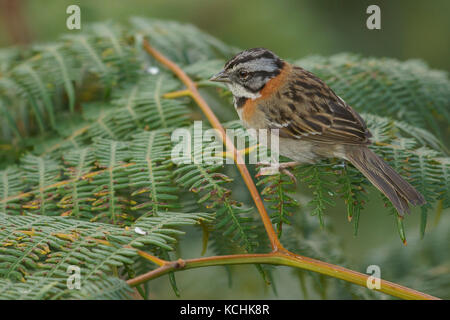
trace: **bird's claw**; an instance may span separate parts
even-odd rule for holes
[[[294,174],[291,173],[287,168],[293,167],[297,165],[299,163],[295,162],[287,162],[283,163],[260,163],[257,165],[263,165],[267,167],[261,167],[256,177],[258,177],[262,175],[272,175],[280,173],[280,172],[285,174],[290,177],[293,182],[297,184],[297,180]]]

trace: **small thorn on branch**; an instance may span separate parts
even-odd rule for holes
[[[183,269],[186,265],[186,264],[185,260],[184,260],[180,258],[180,259],[177,260],[174,265],[174,269]]]

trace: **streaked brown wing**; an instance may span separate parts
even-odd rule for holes
[[[365,144],[370,143],[369,139],[371,135],[361,117],[329,88],[324,82],[309,72],[298,67],[294,67],[291,77],[285,86],[280,89],[280,94],[273,98],[272,102],[277,108],[262,108],[266,116],[267,124],[271,129],[279,129],[280,136],[326,143]]]

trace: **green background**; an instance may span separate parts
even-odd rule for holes
[[[227,43],[243,48],[263,46],[273,50],[283,57],[298,58],[311,54],[329,55],[344,51],[361,53],[366,55],[395,57],[402,60],[416,58],[426,60],[432,68],[449,69],[450,38],[448,34],[450,23],[448,16],[450,9],[450,2],[446,0],[418,1],[315,0],[228,0],[224,1],[208,0],[128,0],[124,1],[112,0],[91,0],[87,1],[63,0],[33,0],[31,1],[19,1],[22,5],[23,16],[33,41],[47,41],[55,39],[61,32],[66,32],[66,7],[71,4],[79,4],[82,12],[82,24],[92,21],[111,20],[124,23],[131,16],[157,17],[192,23]],[[381,9],[381,30],[367,30],[366,25],[366,8],[372,4],[378,4]],[[0,28],[0,47],[10,45],[11,40],[4,28]]]
[[[352,52],[370,56],[385,56],[404,60],[417,58],[426,61],[432,68],[448,70],[450,66],[449,54],[450,50],[450,20],[448,16],[450,0],[418,1],[348,1],[326,0],[319,1],[271,0],[229,0],[225,1],[199,0],[182,1],[178,0],[128,0],[124,1],[106,0],[85,1],[63,0],[29,1],[20,1],[21,24],[17,33],[26,33],[31,43],[53,41],[61,34],[69,32],[66,27],[66,9],[68,5],[77,4],[81,7],[82,28],[88,22],[110,20],[117,22],[126,22],[130,16],[156,17],[191,23],[227,43],[241,48],[258,47],[268,47],[282,57],[297,59],[311,54],[328,55],[343,52]],[[399,239],[393,219],[384,209],[381,198],[373,191],[374,198],[362,213],[358,236],[354,238],[352,225],[347,222],[344,205],[338,200],[336,207],[329,211],[327,224],[343,242],[344,251],[349,262],[349,267],[361,272],[370,264],[378,264],[372,253],[399,249],[405,253],[418,251],[425,242],[415,238],[419,235],[419,212],[416,208],[405,220],[408,242],[405,248]],[[303,298],[298,279],[288,268],[279,267],[275,273],[278,295],[265,285],[253,266],[238,266],[232,268],[234,272],[233,287],[229,288],[227,274],[222,267],[185,271],[176,275],[182,298],[189,299],[252,298]],[[201,240],[198,230],[189,230],[193,236],[183,243],[180,249],[184,258],[199,256],[201,251]],[[18,40],[8,31],[5,7],[6,1],[1,0],[0,47],[15,45]],[[175,298],[174,294],[169,285],[167,276],[151,282],[152,298]],[[367,30],[366,25],[366,7],[371,4],[378,4],[381,8],[381,30]],[[426,239],[436,226],[435,210],[431,210],[428,222]],[[420,263],[413,260],[408,273],[414,275]],[[442,213],[442,220],[448,220],[448,214]],[[440,221],[438,228],[445,228],[444,221]],[[329,230],[322,230],[323,237],[327,237]],[[319,298],[313,294],[310,298]]]

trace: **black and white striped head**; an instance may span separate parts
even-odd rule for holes
[[[260,96],[260,92],[268,81],[278,75],[283,67],[284,63],[279,57],[269,50],[262,48],[253,48],[241,52],[226,63],[224,69],[209,80],[226,83],[235,98],[250,98],[254,99]]]

